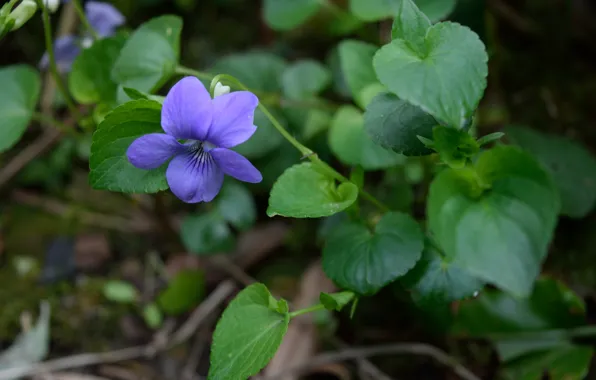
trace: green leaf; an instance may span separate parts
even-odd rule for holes
[[[562,214],[576,218],[584,217],[593,210],[596,203],[596,159],[584,146],[567,138],[543,133],[519,126],[512,126],[505,129],[510,140],[531,154],[546,167],[553,177],[555,183],[558,187],[562,203]]]
[[[272,297],[265,285],[258,283],[249,286],[239,293],[226,309],[216,327],[213,339],[208,380],[244,380],[260,371],[271,359],[277,350],[287,330],[290,318],[288,313],[280,313],[270,307],[270,301]]]
[[[380,84],[373,67],[372,62],[377,47],[371,44],[355,40],[345,40],[339,44],[339,55],[341,67],[344,76],[350,89],[355,102],[362,108],[366,108],[366,99],[363,99],[363,91],[366,95],[366,90],[370,85]]]
[[[182,270],[173,277],[168,284],[167,288],[159,294],[157,301],[162,310],[167,314],[176,316],[185,313],[200,303],[204,296],[205,287],[204,280],[204,275],[202,271],[196,270]]]
[[[289,30],[297,27],[304,23],[318,11],[322,3],[320,0],[265,0],[263,9],[265,22],[273,29],[278,30]]]
[[[431,138],[433,129],[438,123],[433,117],[420,109],[420,108],[400,99],[393,94],[387,93],[382,93],[374,98],[371,103],[367,106],[364,116],[364,122],[365,130],[372,140],[378,144],[387,148],[393,149],[396,153],[402,153],[407,156],[418,156],[431,154],[433,151],[424,146],[417,136]]]
[[[191,252],[197,254],[215,254],[230,251],[233,247],[235,242],[233,234],[225,220],[218,213],[213,212],[205,214],[187,216],[183,221],[181,227],[181,236],[184,246]]]
[[[401,0],[350,0],[350,6],[351,12],[361,19],[367,21],[377,21],[382,19],[394,17],[399,11]],[[438,21],[448,16],[454,9],[456,4],[456,0],[416,0],[414,2],[423,13],[432,21]]]
[[[428,29],[423,46],[413,50],[410,40],[396,39],[384,46],[375,54],[373,62],[376,73],[381,83],[403,100],[419,107],[450,126],[460,128],[476,109],[486,87],[487,65],[488,58],[484,45],[475,33],[462,25],[446,22],[432,26]]]
[[[68,79],[69,89],[76,101],[83,104],[102,103],[100,102],[110,103],[115,102],[118,88],[118,84],[112,80],[111,71],[119,55],[122,48],[126,42],[126,38],[121,35],[103,39],[97,41],[90,47],[84,50],[78,55],[73,64]]]
[[[477,140],[477,142],[478,146],[482,147],[483,146],[499,140],[505,135],[504,133],[500,132],[496,132],[489,134],[482,137]]]
[[[308,99],[326,89],[331,83],[331,73],[329,69],[317,61],[311,60],[302,60],[291,65],[284,70],[282,77],[282,81],[283,91],[286,96],[291,99]]]
[[[401,0],[401,4],[393,23],[392,32],[392,38],[406,41],[418,52],[425,55],[425,38],[427,31],[430,27],[431,23],[427,16],[419,10],[415,3],[411,0]]]
[[[336,293],[330,293],[332,294],[322,292],[320,295],[320,303],[324,305],[327,310],[336,311],[340,311],[354,299],[355,295],[353,292],[347,291]]]
[[[282,91],[281,82],[281,78],[283,73],[287,66],[286,62],[278,56],[270,53],[250,52],[251,53],[232,54],[220,59],[216,63],[209,71],[215,74],[225,74],[232,75],[253,91],[272,93],[278,93]]]
[[[402,276],[412,269],[421,256],[424,246],[424,236],[417,222],[408,215],[402,213],[390,212],[383,216],[372,233],[363,225],[355,223],[347,223],[336,228],[328,238],[323,250],[322,265],[325,272],[329,278],[342,287],[363,295],[372,295],[391,282]]]
[[[17,143],[24,133],[30,121],[39,97],[41,87],[39,73],[29,66],[25,65],[14,65],[0,69],[0,83],[2,83],[2,87],[0,91],[0,116],[2,120],[2,125],[0,128],[0,152],[6,151]]]
[[[145,100],[136,100],[121,105],[108,114],[98,127],[93,136],[91,148],[89,181],[93,188],[98,189],[131,193],[154,193],[168,188],[165,176],[166,164],[157,169],[151,170],[144,170],[136,168],[129,162],[126,156],[126,152],[131,143],[137,138],[146,134],[163,132],[161,125],[161,105],[157,102]]]
[[[245,142],[232,149],[250,159],[255,159],[260,158],[275,150],[285,141],[282,135],[278,132],[270,121],[260,109],[256,109],[254,116],[254,124],[257,128],[256,132]],[[287,126],[286,120],[282,117],[276,108],[268,109],[276,119],[285,127]]]
[[[275,183],[271,191],[267,213],[271,217],[277,215],[300,218],[315,218],[329,216],[344,210],[354,203],[358,195],[358,188],[353,184],[348,182],[336,186],[335,180],[318,171],[313,163],[302,163],[291,167],[284,172]]]
[[[355,166],[359,165],[366,170],[375,170],[387,168],[404,162],[404,157],[375,143],[364,131],[364,118],[361,111],[352,106],[342,106],[337,112],[332,120],[329,132],[329,145],[333,153],[345,164]]]
[[[246,229],[252,226],[256,220],[257,214],[255,202],[251,193],[245,186],[235,181],[226,181],[221,191],[216,200],[216,208],[222,218],[236,228],[241,230]]]
[[[151,329],[156,329],[162,326],[163,320],[163,315],[161,311],[155,303],[150,303],[143,308],[142,312],[143,318],[145,322]]]
[[[112,78],[121,85],[146,92],[153,92],[160,88],[173,75],[178,64],[180,49],[180,37],[182,26],[182,21],[178,16],[165,15],[153,19],[141,25],[130,37],[122,49],[112,71]]]
[[[557,221],[560,204],[558,193],[551,178],[530,155],[514,147],[499,146],[481,154],[474,168],[457,170],[449,169],[442,171],[431,184],[427,208],[428,224],[436,240],[452,262],[469,273],[518,296],[530,295],[534,281],[538,275]]]
[[[128,282],[116,280],[110,280],[104,284],[103,289],[103,293],[106,298],[111,301],[120,303],[131,304],[137,301],[139,294],[137,290],[133,285]]]
[[[507,365],[503,370],[507,379],[524,380],[542,380],[547,372],[549,380],[584,380],[588,374],[594,352],[593,348],[580,346],[569,346],[546,352],[529,355]]]
[[[411,290],[411,296],[417,304],[428,305],[444,304],[471,296],[482,289],[484,285],[483,282],[455,265],[445,260],[435,248],[427,247],[424,251],[421,259],[411,271],[402,279],[402,283]]]
[[[575,347],[567,330],[585,325],[585,306],[583,300],[560,282],[547,278],[541,278],[528,298],[520,299],[499,291],[491,289],[484,291],[479,297],[460,304],[452,331],[470,337],[487,338],[493,341],[501,358],[505,362],[505,372],[510,374],[513,379],[541,379],[545,371],[549,373],[553,379],[584,378],[576,374],[586,371],[591,354],[584,349],[592,350],[587,347]],[[572,353],[577,355],[574,361],[571,357]]]

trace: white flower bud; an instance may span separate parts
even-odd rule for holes
[[[13,26],[11,30],[13,31],[18,29],[24,25],[35,13],[37,10],[37,3],[33,0],[24,0],[10,13],[9,17],[15,21]]]
[[[60,5],[61,1],[62,0],[44,0],[44,4],[49,11],[51,13],[52,13],[56,12]]]
[[[230,88],[231,87],[222,85],[220,82],[217,82],[215,87],[214,90],[214,98],[219,96],[222,95],[228,94],[230,92]]]

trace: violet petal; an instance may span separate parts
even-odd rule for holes
[[[54,42],[54,51],[56,62],[58,69],[61,73],[65,73],[69,71],[75,59],[79,54],[81,50],[78,45],[76,37],[69,35],[58,37]],[[39,67],[46,70],[49,66],[49,55],[46,51],[39,62]]]
[[[239,91],[215,97],[212,101],[213,107],[213,121],[206,140],[219,147],[230,148],[238,145],[246,141],[253,135],[256,130],[254,123],[254,113],[258,103],[258,98],[250,92],[246,91]]]
[[[112,35],[118,27],[125,23],[125,18],[119,10],[109,3],[93,1],[88,1],[85,6],[85,12],[90,24],[100,37],[104,37]]]
[[[175,156],[170,163],[166,172],[166,178],[171,190],[178,198],[187,203],[209,202],[215,198],[222,186],[224,178],[224,173],[215,163],[209,154],[204,153],[197,156],[196,153],[188,152]]]
[[[204,141],[208,134],[212,119],[212,113],[211,98],[204,86],[197,78],[189,76],[182,79],[173,86],[168,93],[163,103],[161,118],[161,123],[162,127],[166,133],[179,139],[188,139]]]
[[[160,133],[154,133],[142,136],[133,141],[127,150],[127,157],[131,164],[137,168],[146,170],[155,169],[167,162],[172,156],[184,152],[187,148],[178,142],[174,137]]]
[[[208,152],[213,158],[222,171],[226,174],[244,182],[257,183],[262,181],[262,176],[258,169],[255,168],[245,157],[234,151],[224,148],[214,148]]]

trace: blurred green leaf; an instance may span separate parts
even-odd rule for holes
[[[154,303],[150,303],[143,308],[142,312],[143,318],[145,322],[151,329],[156,329],[162,326],[163,320],[163,316],[161,311],[158,306]]]
[[[123,46],[126,42],[126,38],[121,35],[120,35],[99,40],[88,48],[83,50],[77,57],[74,62],[68,77],[68,81],[69,89],[75,100],[81,104],[106,103],[112,103],[116,101],[116,96],[118,84],[112,80],[111,72]]]
[[[138,300],[139,294],[136,288],[131,284],[127,282],[118,280],[109,280],[104,284],[103,289],[103,293],[106,298],[111,301],[121,303],[130,304],[134,303]]]
[[[345,164],[355,166],[359,165],[366,170],[377,170],[386,168],[397,165],[404,162],[404,157],[375,143],[364,131],[364,119],[361,111],[352,106],[343,106],[338,110],[333,119],[329,131],[329,145],[334,154]]]
[[[196,270],[182,270],[173,277],[169,282],[167,287],[157,296],[157,302],[160,307],[166,314],[176,316],[186,312],[198,305],[203,298],[205,292],[204,275],[202,271]]]
[[[41,85],[39,73],[31,67],[26,65],[14,65],[6,67],[0,69],[0,82],[2,85],[0,91],[0,117],[2,121],[2,125],[0,129],[0,152],[6,151],[17,143],[24,133],[31,119],[39,97]]]
[[[294,63],[286,68],[282,75],[282,83],[284,95],[291,99],[308,99],[326,89],[331,84],[331,74],[329,69],[317,61],[311,60],[302,60]]]
[[[123,86],[150,93],[155,91],[165,84],[174,73],[177,67],[180,53],[180,37],[182,26],[182,21],[178,16],[165,15],[153,19],[141,25],[130,37],[122,49],[120,54],[116,61],[112,71],[112,77],[115,81]]]
[[[368,87],[379,83],[373,67],[372,60],[374,55],[377,50],[377,46],[356,40],[344,40],[339,45],[339,57],[343,74],[351,91],[354,100],[361,108],[365,108],[367,104],[363,97],[363,93]]]
[[[250,159],[260,158],[276,149],[285,141],[282,135],[278,132],[270,121],[260,109],[256,109],[254,116],[254,123],[257,127],[257,129],[253,136],[245,142],[234,148],[234,150]],[[275,107],[269,110],[280,123],[285,127],[288,124]]]
[[[183,220],[181,228],[181,237],[186,249],[195,254],[215,254],[230,251],[234,246],[235,242],[233,234],[225,220],[218,213],[213,212],[197,215],[189,215]]]
[[[375,21],[387,18],[393,18],[398,12],[402,0],[350,0],[350,8],[353,13],[364,21]],[[456,0],[415,0],[414,2],[423,13],[432,21],[438,21],[448,16],[454,9],[456,4]]]
[[[546,167],[553,177],[561,196],[562,206],[561,213],[571,217],[578,218],[584,217],[593,210],[596,203],[596,159],[587,149],[580,144],[564,137],[541,133],[522,126],[510,126],[505,129],[508,138],[514,143],[518,145],[531,154]]]
[[[273,29],[280,30],[289,30],[297,27],[305,22],[318,11],[322,3],[320,0],[265,0],[263,8],[265,22]]]
[[[247,187],[235,181],[226,181],[220,193],[216,199],[216,207],[222,218],[236,228],[242,230],[250,228],[255,222],[257,217],[256,205],[253,196]]]
[[[259,92],[265,92],[271,94],[278,94],[282,91],[281,80],[283,73],[287,66],[286,62],[280,57],[274,54],[259,52],[250,52],[246,53],[241,53],[231,54],[218,60],[209,71],[215,74],[226,74],[231,75],[239,80],[252,91]]]

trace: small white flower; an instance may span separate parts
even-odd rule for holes
[[[220,82],[217,82],[215,87],[214,90],[214,98],[219,96],[222,95],[228,94],[230,92],[230,88],[231,87],[222,85]]]
[[[61,1],[62,0],[44,0],[44,5],[46,6],[50,13],[54,13],[59,8]]]
[[[23,0],[10,14],[10,18],[14,19],[15,22],[11,30],[13,31],[18,29],[24,25],[35,13],[37,10],[37,3],[33,0]]]

